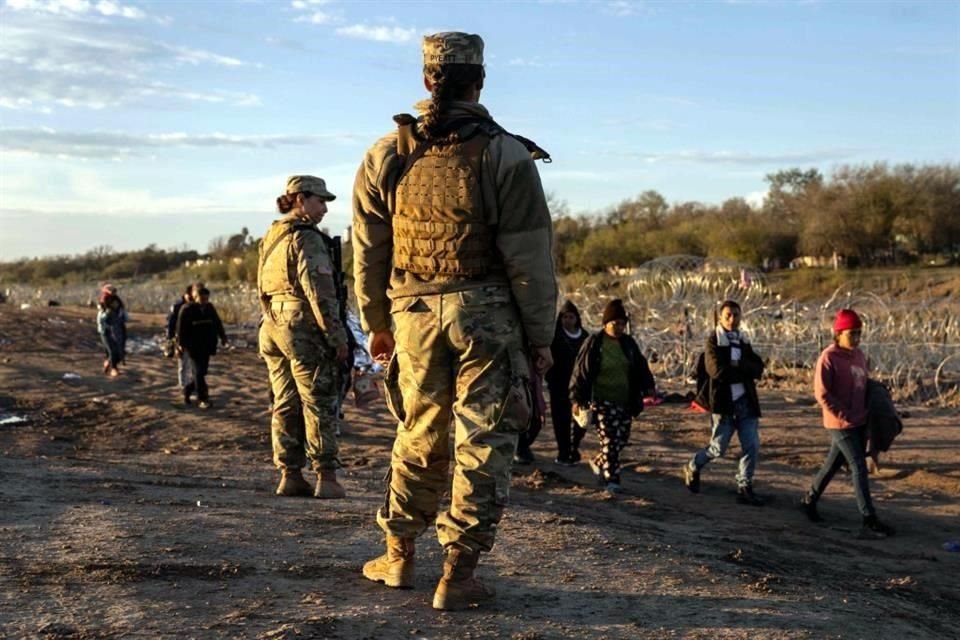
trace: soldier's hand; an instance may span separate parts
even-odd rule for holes
[[[533,350],[533,359],[534,365],[538,373],[541,375],[545,374],[553,365],[553,360],[551,348],[548,346],[546,347],[538,347]]]
[[[389,361],[395,349],[395,340],[392,331],[386,330],[371,333],[368,346],[371,357],[377,362],[382,365],[386,365]]]
[[[348,360],[349,352],[348,346],[345,344],[343,344],[337,347],[335,357],[338,363],[343,363]]]

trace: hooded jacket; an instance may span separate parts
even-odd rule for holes
[[[545,378],[551,391],[560,394],[565,394],[569,385],[579,351],[589,335],[583,327],[581,318],[578,308],[569,300],[562,305],[557,317],[553,342],[551,346],[551,350],[554,362],[552,367],[547,371]],[[566,313],[573,313],[577,319],[577,327],[581,334],[575,338],[569,337],[563,328],[561,318]]]

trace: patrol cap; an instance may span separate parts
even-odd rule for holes
[[[331,201],[337,197],[327,190],[324,179],[308,175],[297,175],[295,176],[290,176],[287,180],[285,193],[289,195],[305,192],[309,192],[326,200]]]
[[[479,35],[460,32],[441,32],[423,37],[423,65],[462,64],[483,65],[483,40]]]

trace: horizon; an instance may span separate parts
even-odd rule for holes
[[[552,165],[537,164],[546,190],[574,214],[598,214],[649,189],[673,203],[693,201],[715,204],[740,196],[755,205],[767,191],[764,175],[793,167],[818,169],[827,178],[838,165],[958,163],[960,152],[960,3],[887,1],[873,3],[759,0],[693,3],[550,1],[519,3],[349,3],[326,0],[261,1],[253,0],[202,4],[100,0],[2,0],[0,16],[0,260],[82,254],[104,244],[118,251],[184,247],[205,253],[210,240],[247,229],[258,238],[276,216],[274,202],[289,174],[310,173],[323,177],[337,196],[323,225],[340,235],[349,224],[352,178],[368,146],[395,127],[390,118],[426,96],[420,83],[420,37],[439,30],[465,30],[484,37],[487,78],[481,101],[504,127],[539,142],[554,158]]]

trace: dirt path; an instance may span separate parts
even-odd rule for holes
[[[634,423],[633,442],[625,452],[624,495],[614,499],[596,490],[587,467],[556,467],[549,425],[533,448],[540,462],[515,472],[513,496],[494,551],[482,562],[481,575],[495,581],[499,595],[495,608],[454,614],[436,613],[429,606],[442,558],[431,530],[419,541],[417,589],[397,592],[361,579],[360,564],[381,550],[381,534],[374,521],[394,431],[383,410],[349,411],[343,445],[348,500],[328,502],[274,497],[264,370],[251,347],[230,350],[213,359],[210,380],[215,407],[208,412],[175,408],[175,366],[157,354],[131,354],[126,375],[113,381],[104,377],[90,310],[0,308],[0,415],[26,416],[29,422],[0,424],[0,638],[509,638],[517,640],[579,638],[960,638],[960,554],[942,551],[942,542],[960,537],[960,436],[958,414],[911,406],[907,429],[872,484],[881,514],[899,530],[895,538],[871,543],[854,539],[859,523],[848,476],[838,476],[821,505],[830,526],[808,525],[794,504],[828,447],[807,393],[764,390],[763,449],[757,489],[772,502],[760,510],[734,504],[733,459],[720,460],[704,473],[704,492],[691,496],[679,480],[679,466],[707,437],[706,419],[672,404],[651,409]],[[130,334],[142,340],[160,332],[161,317],[135,315]]]

